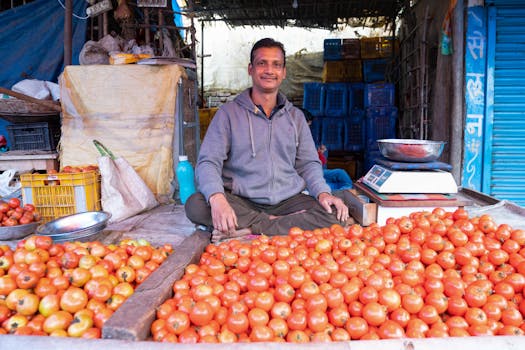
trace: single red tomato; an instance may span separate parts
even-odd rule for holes
[[[352,340],[353,339],[359,339],[363,336],[369,331],[369,327],[367,322],[364,318],[360,317],[353,317],[349,318],[345,325],[345,329],[349,334]]]
[[[31,212],[35,210],[35,206],[33,204],[27,203],[23,206],[24,211],[29,211]]]
[[[21,202],[20,201],[18,198],[10,198],[7,203],[10,208],[15,209],[19,207],[20,207]]]
[[[179,335],[190,327],[190,320],[188,314],[184,312],[176,310],[171,313],[166,320],[166,325],[167,329],[177,335]]]

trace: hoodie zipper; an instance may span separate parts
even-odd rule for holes
[[[272,202],[274,198],[273,193],[275,186],[275,180],[274,176],[275,176],[274,164],[273,153],[271,152],[272,134],[273,124],[272,119],[268,119],[269,123],[268,126],[269,132],[268,139],[269,137],[268,144],[268,152],[270,156],[270,161],[271,182],[270,194],[271,200]]]

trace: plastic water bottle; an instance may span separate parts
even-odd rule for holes
[[[184,204],[189,196],[195,192],[194,173],[193,167],[189,161],[187,156],[181,155],[176,169],[176,173],[179,184],[179,195],[181,203]]]

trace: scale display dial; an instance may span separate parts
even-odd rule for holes
[[[392,173],[391,171],[385,168],[378,166],[373,166],[371,170],[365,175],[365,179],[368,183],[373,184],[380,187],[386,182]]]

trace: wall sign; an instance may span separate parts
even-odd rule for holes
[[[487,40],[486,17],[486,12],[484,7],[478,6],[468,8],[466,37],[465,48],[465,93],[466,117],[464,131],[464,149],[463,162],[462,187],[481,191],[482,181],[483,149],[485,110],[486,58],[486,44]]]

